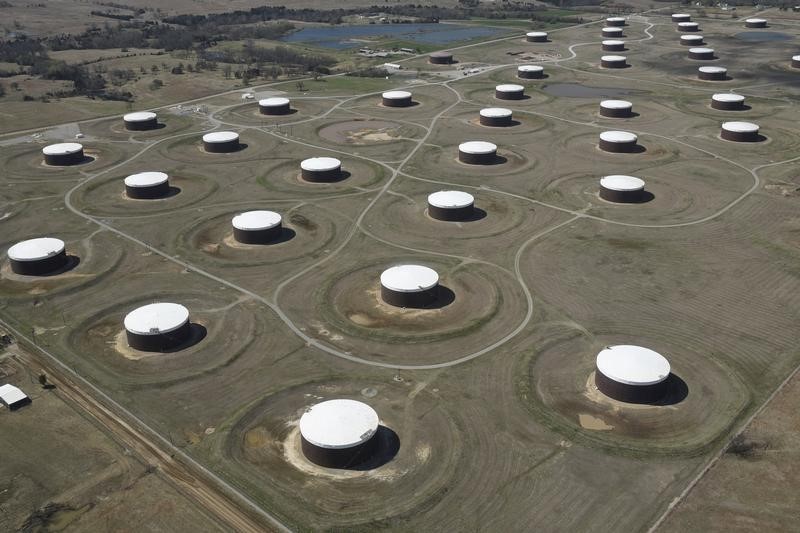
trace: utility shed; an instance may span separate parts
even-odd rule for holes
[[[31,400],[22,390],[15,386],[9,384],[0,385],[0,401],[11,411],[18,409],[23,406],[31,403]]]

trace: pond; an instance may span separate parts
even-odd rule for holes
[[[585,86],[577,83],[556,83],[542,86],[542,90],[546,93],[554,96],[572,98],[618,97],[642,92],[634,90],[622,88]]]
[[[480,38],[484,38],[507,33],[505,29],[466,25],[437,23],[418,23],[412,24],[337,25],[333,26],[309,27],[282,37],[281,41],[290,42],[305,43],[325,48],[340,49],[356,48],[365,46],[369,46],[371,40],[383,38],[406,41],[414,43],[433,45],[439,44],[443,45]]]
[[[778,32],[760,31],[748,31],[746,32],[741,32],[735,35],[734,38],[745,41],[752,42],[758,42],[781,41],[792,40],[794,37],[788,34]]]

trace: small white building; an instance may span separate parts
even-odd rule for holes
[[[8,384],[0,386],[0,402],[10,410],[15,410],[32,402],[31,400],[22,390],[15,386]]]

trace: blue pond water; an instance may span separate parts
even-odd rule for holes
[[[326,48],[339,49],[344,49],[368,46],[368,43],[361,43],[356,39],[366,39],[385,36],[389,38],[407,41],[422,44],[440,44],[445,45],[449,43],[494,36],[504,33],[504,29],[454,24],[418,23],[411,24],[342,25],[306,28],[283,37],[282,41],[305,43]]]

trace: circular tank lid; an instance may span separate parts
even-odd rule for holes
[[[269,229],[281,224],[282,219],[281,215],[275,212],[266,210],[255,210],[239,214],[233,217],[232,224],[234,228],[245,231],[256,231]]]
[[[624,175],[609,175],[601,178],[600,183],[601,187],[610,190],[625,192],[629,192],[643,190],[645,186],[645,182],[641,179],[637,177]]]
[[[635,134],[629,132],[621,131],[605,131],[600,134],[600,139],[607,142],[616,143],[627,143],[636,142],[638,138]]]
[[[632,103],[628,101],[622,100],[603,100],[600,104],[602,108],[611,109],[628,109],[632,108]]]
[[[685,41],[695,41],[699,42],[703,40],[703,36],[701,35],[696,34],[692,35],[682,35],[680,36],[680,40]]]
[[[375,410],[368,405],[358,401],[346,399],[336,399],[322,402],[313,406],[302,415],[299,422],[300,433],[305,440],[316,446],[329,449],[347,449],[362,444],[374,436],[378,429],[379,419]]]
[[[548,33],[546,32],[533,31],[531,32],[527,32],[526,35],[528,37],[547,37]]]
[[[711,74],[716,73],[726,73],[727,69],[723,67],[711,66],[702,66],[704,67],[699,67],[699,72],[707,73]]]
[[[601,57],[601,61],[612,62],[623,62],[627,60],[626,56],[614,55],[605,55]]]
[[[516,84],[502,84],[496,86],[496,90],[500,92],[524,92],[524,86]]]
[[[152,187],[168,182],[168,174],[161,172],[142,172],[127,176],[124,180],[124,184],[129,187]]]
[[[712,100],[729,103],[743,102],[745,100],[745,96],[737,94],[731,93],[718,93],[712,95]]]
[[[481,154],[488,154],[495,153],[497,149],[496,145],[492,143],[483,141],[467,141],[459,145],[459,151],[465,153],[480,155]]]
[[[504,118],[512,116],[512,111],[509,109],[496,107],[487,108],[481,109],[479,113],[481,117],[494,118]]]
[[[676,13],[671,15],[674,18],[684,18],[692,16],[690,14],[682,13]]]
[[[436,52],[432,52],[430,55],[431,57],[448,58],[452,57],[453,55],[452,53],[443,51],[438,51]]]
[[[203,135],[202,140],[208,143],[225,143],[235,141],[239,139],[239,134],[235,132],[229,131],[222,131],[220,132],[214,132]]]
[[[391,100],[400,99],[407,99],[412,97],[412,93],[407,91],[398,90],[394,91],[389,91],[382,93],[382,98]]]
[[[65,244],[61,239],[47,237],[43,237],[22,241],[15,244],[9,248],[7,254],[10,259],[17,261],[37,261],[45,259],[61,253],[65,248]]]
[[[474,204],[474,197],[470,194],[465,192],[448,190],[449,191],[440,191],[433,193],[428,196],[428,204],[443,209],[457,209],[467,207]]]
[[[76,143],[59,143],[46,146],[42,149],[43,155],[67,155],[74,154],[80,152],[83,148],[82,144]]]
[[[134,112],[123,115],[123,120],[126,122],[141,122],[150,121],[156,119],[157,117],[156,113],[152,112]]]
[[[757,124],[746,122],[733,121],[731,122],[726,122],[722,124],[722,129],[732,132],[741,133],[756,133],[759,131],[759,127]]]
[[[518,72],[542,72],[544,69],[544,67],[536,65],[521,65],[517,68]]]
[[[606,17],[606,22],[612,23],[615,22],[624,22],[625,20],[625,18],[621,17],[608,17],[607,19]]]
[[[303,160],[301,163],[301,169],[308,171],[318,171],[316,172],[331,171],[341,167],[341,161],[338,159],[330,157],[314,157]]]
[[[617,40],[603,40],[601,45],[610,46],[621,46],[625,44],[625,41]]]
[[[688,28],[689,27],[697,27],[699,24],[696,22],[679,22],[678,25],[680,27]]]
[[[670,364],[661,354],[644,347],[629,345],[618,345],[607,347],[598,353],[596,360],[597,370],[610,379],[620,383],[637,386],[651,385],[663,382],[670,375]]]
[[[287,98],[283,97],[270,97],[263,99],[259,100],[259,106],[264,107],[280,107],[288,105],[291,101]]]
[[[800,61],[800,55],[794,55],[796,56],[792,56],[792,60],[796,61]]]
[[[601,32],[610,33],[617,33],[621,34],[623,31],[623,29],[619,27],[603,27]]]
[[[767,22],[766,19],[760,18],[749,18],[744,21],[747,23],[749,23],[762,24]]]
[[[690,54],[691,53],[706,54],[712,54],[714,53],[714,49],[705,47],[693,47],[689,49]]]
[[[405,264],[392,267],[383,271],[380,277],[381,285],[393,291],[409,293],[425,291],[435,287],[438,283],[439,277],[436,271],[428,267],[414,264]]]
[[[153,303],[138,308],[128,313],[124,320],[124,326],[126,330],[132,333],[140,335],[156,335],[170,332],[176,330],[181,327],[189,321],[189,311],[185,306],[174,303]]]

